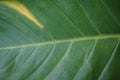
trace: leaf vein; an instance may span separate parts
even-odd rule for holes
[[[120,35],[118,34],[114,34],[116,35],[107,35],[93,36],[91,38],[91,36],[79,38],[68,39],[64,40],[59,40],[49,41],[37,43],[34,43],[30,44],[32,43],[23,45],[14,46],[10,46],[6,47],[7,46],[3,47],[0,47],[0,50],[12,49],[21,48],[29,47],[36,46],[46,45],[51,44],[58,43],[71,42],[79,41],[84,40],[88,40],[101,39],[114,38],[120,38]]]
[[[109,8],[110,7],[107,7],[106,3],[102,0],[100,0],[103,5],[108,11],[117,23],[119,26],[120,28],[120,23],[116,16],[114,16],[112,12]]]
[[[83,11],[88,19],[88,20],[96,30],[98,33],[98,34],[102,34],[101,33],[99,30],[90,17],[87,13],[85,9],[80,2],[79,2],[75,0],[77,4],[78,4],[80,8],[82,8]]]
[[[55,44],[50,52],[44,59],[41,64],[38,65],[30,74],[29,72],[29,75],[26,76],[23,80],[24,80],[30,77],[31,74],[32,76],[32,72],[34,74],[42,65],[43,63],[44,65],[44,63],[50,55],[50,54],[54,52],[56,44]]]
[[[49,73],[46,77],[47,78],[50,74],[60,63],[70,51],[72,47],[73,43],[72,41],[69,46],[68,47],[68,48],[64,54],[57,63],[54,67]]]
[[[104,80],[102,79],[104,74],[104,73],[107,69],[111,63],[113,59],[118,48],[120,43],[120,39],[116,45],[115,50],[114,48],[113,52],[111,56],[104,67],[98,78],[98,80]]]
[[[54,3],[54,5],[59,12],[68,20],[79,33],[83,36],[85,36],[81,30],[80,32],[80,30],[76,25],[64,12],[53,2],[50,1],[51,5],[52,4]]]
[[[75,76],[74,75],[73,80],[75,79],[82,68],[83,66],[84,68],[84,66],[89,60],[92,56],[94,52],[96,45],[98,41],[98,39],[96,39],[94,44],[91,50],[91,52],[90,52],[88,57],[81,67],[79,69]]]

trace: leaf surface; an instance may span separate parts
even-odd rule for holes
[[[11,1],[7,0],[1,0],[0,3],[0,80],[119,80],[120,78],[120,68],[119,70],[120,65],[119,61],[120,61],[120,10],[119,0],[33,0],[15,0]]]

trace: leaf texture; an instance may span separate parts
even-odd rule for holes
[[[120,80],[120,68],[119,70],[120,65],[119,61],[120,61],[120,10],[119,0],[33,0],[12,0],[14,1],[6,0],[1,0],[0,3],[0,80]]]

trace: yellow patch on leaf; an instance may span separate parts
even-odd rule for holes
[[[43,25],[39,22],[38,21],[26,7],[21,3],[17,1],[3,1],[1,2],[8,6],[16,10],[25,16],[32,21],[42,29],[43,29]]]

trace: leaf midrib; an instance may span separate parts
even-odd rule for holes
[[[120,38],[120,34],[114,34],[116,35],[110,34],[112,35],[105,35],[93,36],[89,36],[77,38],[74,38],[62,40],[58,40],[48,41],[44,42],[34,43],[30,44],[32,43],[28,44],[15,46],[1,47],[0,46],[0,50],[12,49],[19,48],[31,47],[38,46],[52,44],[56,44],[54,43],[58,44],[57,43],[72,42],[84,40],[93,40],[91,39],[96,40],[101,39],[114,38],[118,38],[119,39]]]

